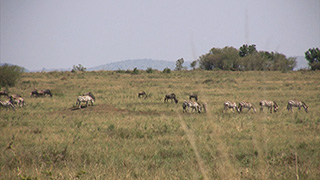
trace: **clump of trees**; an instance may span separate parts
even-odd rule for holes
[[[3,87],[11,87],[15,86],[16,82],[20,79],[22,72],[24,72],[24,68],[14,65],[5,64],[1,66],[0,67],[0,88]]]
[[[312,70],[320,70],[320,52],[319,48],[312,48],[308,49],[305,53],[305,57],[308,62],[309,60],[309,63],[308,63]]]
[[[208,53],[203,55],[199,57],[198,61],[201,69],[208,70],[222,70],[245,71],[249,71],[253,70],[258,71],[286,71],[293,70],[296,64],[296,58],[292,57],[288,58],[284,55],[280,53],[274,52],[261,51],[257,51],[255,45],[249,45],[245,44],[239,48],[239,50],[233,47],[216,48],[212,48]]]

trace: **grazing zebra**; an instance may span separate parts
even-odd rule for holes
[[[239,110],[236,103],[235,102],[227,101],[225,102],[224,103],[224,112],[225,112],[229,109],[231,109],[234,113],[236,109],[237,112],[239,112]]]
[[[172,94],[165,95],[164,102],[168,102],[169,98],[171,101],[171,103],[173,99],[177,105],[178,101],[175,94],[174,93],[170,93]]]
[[[24,99],[20,96],[20,97],[16,95],[12,95],[11,97],[10,95],[10,102],[13,104],[17,104],[20,108],[24,106],[25,104],[25,103]]]
[[[186,109],[190,107],[190,106],[189,102],[185,100],[184,101],[182,105],[183,109],[183,113],[188,112],[188,109]]]
[[[255,113],[256,111],[255,107],[250,103],[248,102],[240,102],[238,107],[238,111],[239,113],[242,112],[243,107],[244,108],[248,108],[248,112],[247,110],[248,113],[252,108]]]
[[[88,93],[83,94],[83,96],[89,96],[95,101],[96,100],[95,97],[92,92],[88,92]]]
[[[259,104],[260,104],[260,112],[263,112],[263,108],[264,106],[268,107],[269,110],[270,108],[270,113],[272,113],[272,109],[275,111],[273,112],[278,112],[276,111],[280,108],[279,107],[275,101],[273,101],[261,100]]]
[[[147,95],[145,91],[142,91],[138,93],[138,98],[144,97],[146,100],[147,96]]]
[[[9,107],[9,110],[11,108],[14,112],[15,110],[15,106],[9,101],[4,102],[0,101],[0,107],[5,107],[7,111]]]
[[[87,108],[89,101],[93,107],[94,99],[93,98],[87,95],[88,96],[78,96],[76,103],[76,107],[77,105],[80,110],[81,106],[81,102],[85,102],[86,104],[86,106]]]
[[[193,97],[195,100],[196,101],[198,101],[198,95],[194,94],[190,94],[192,95],[189,95],[189,99],[190,101]]]
[[[183,109],[183,113],[186,112],[188,112],[188,109],[191,108],[191,112],[196,112],[201,113],[202,108],[200,104],[196,102],[188,101],[185,100],[182,105]]]
[[[292,113],[293,112],[292,107],[298,107],[299,111],[300,110],[302,106],[308,114],[308,107],[303,101],[289,100],[288,103],[287,108],[289,112],[290,109]]]

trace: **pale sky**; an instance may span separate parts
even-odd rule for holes
[[[209,51],[212,47],[221,48],[228,46],[238,48],[244,44],[255,44],[257,50],[272,51],[282,53],[288,57],[295,56],[304,56],[304,52],[310,48],[320,47],[320,0],[179,0],[121,0],[117,1],[104,0],[1,0],[0,62],[15,64],[31,70],[36,70],[56,68],[70,68],[74,65],[81,64],[87,68],[122,60],[148,58],[156,60],[162,60],[175,61],[181,57],[186,61],[193,61]]]

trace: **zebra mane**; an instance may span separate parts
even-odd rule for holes
[[[303,104],[307,107],[308,107],[305,102],[301,101],[302,105]]]
[[[278,106],[278,104],[274,101],[273,101],[276,106]]]

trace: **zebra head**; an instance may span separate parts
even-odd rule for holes
[[[279,107],[275,101],[273,101],[274,105],[274,112],[277,112],[279,108]]]
[[[301,100],[302,106],[305,110],[308,114],[308,106],[302,101]]]

